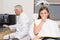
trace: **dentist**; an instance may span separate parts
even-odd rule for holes
[[[16,31],[16,32],[9,34],[4,36],[3,39],[8,39],[10,35],[10,38],[16,38],[20,40],[30,40],[29,36],[28,35],[29,24],[29,20],[28,16],[24,13],[21,5],[16,5],[14,10],[15,12],[17,17],[15,18],[17,18],[16,22],[18,22],[14,25],[10,26],[7,26],[11,29],[14,29],[15,27]]]

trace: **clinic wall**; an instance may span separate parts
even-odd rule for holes
[[[33,9],[34,11],[33,7],[34,5],[33,4],[34,0],[3,0],[2,6],[3,6],[2,10],[3,8],[2,12],[3,10],[3,14],[8,13],[6,14],[10,13],[8,14],[14,14],[14,6],[18,4],[19,6],[19,4],[23,6],[23,10],[29,17],[31,20],[33,17]]]
[[[0,0],[0,15],[2,12],[2,2],[3,4],[2,0]]]

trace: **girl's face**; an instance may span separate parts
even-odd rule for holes
[[[46,11],[45,9],[40,12],[41,19],[47,19],[48,15],[47,9]]]

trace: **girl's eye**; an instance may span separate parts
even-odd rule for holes
[[[45,13],[46,15],[46,12]]]
[[[43,14],[42,12],[41,14]]]

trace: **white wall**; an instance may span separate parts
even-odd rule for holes
[[[31,20],[33,17],[32,18],[33,14],[33,8],[34,4],[33,6],[34,0],[3,0],[2,4],[0,4],[4,7],[2,7],[3,11],[2,9],[3,13],[15,14],[14,13],[14,6],[18,4],[19,6],[19,4],[23,6],[24,13],[25,12],[30,18]]]
[[[3,4],[2,0],[0,0],[0,15],[2,12],[2,2]]]

